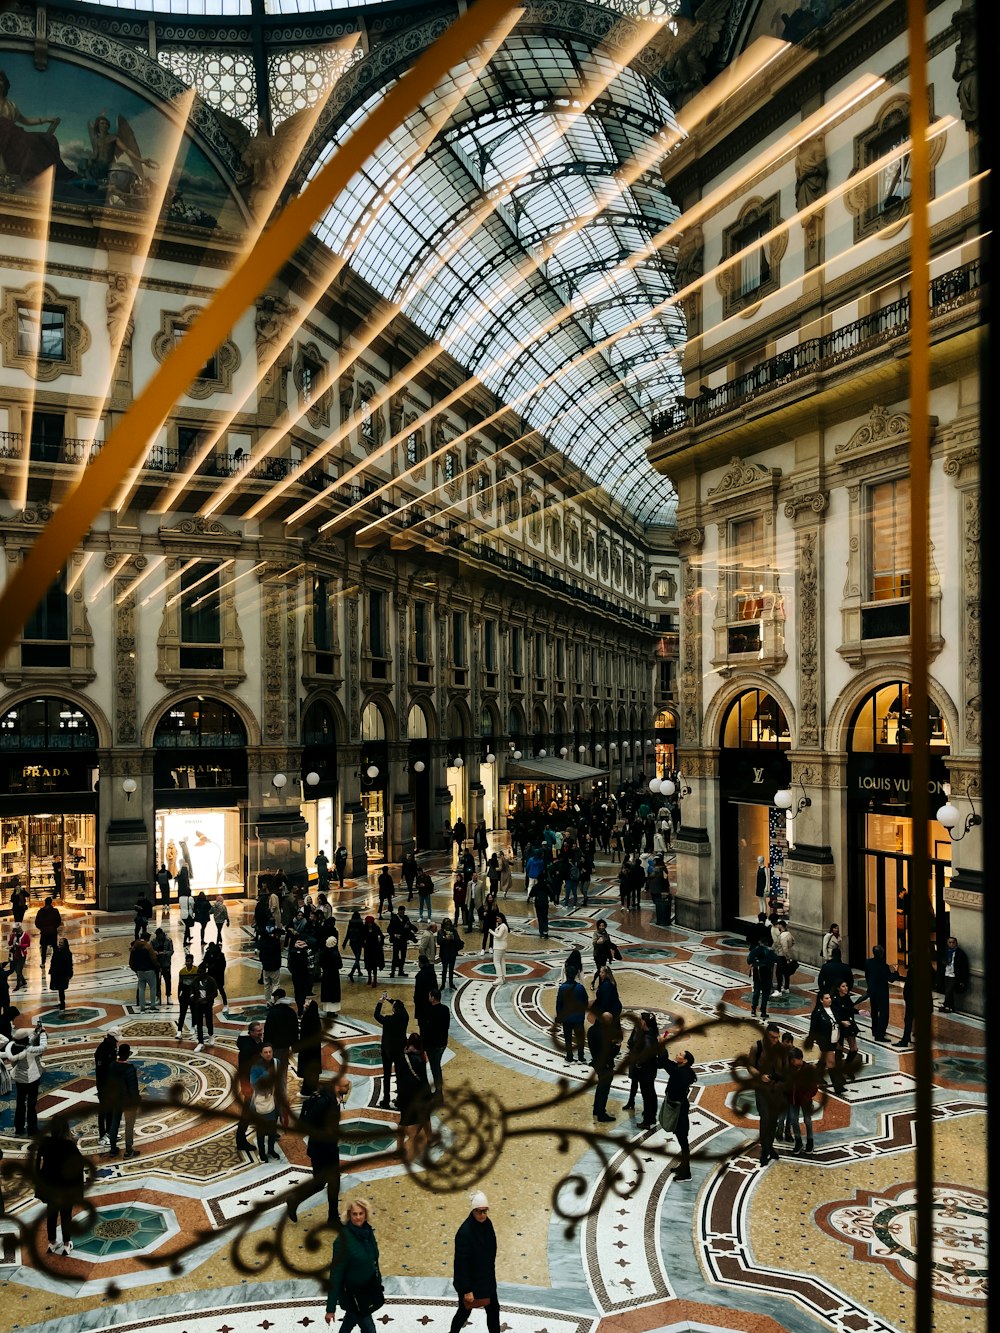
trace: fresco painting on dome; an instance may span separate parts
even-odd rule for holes
[[[103,206],[142,213],[147,199],[162,186],[162,172],[171,173],[163,211],[164,221],[234,231],[242,228],[242,215],[230,188],[204,152],[185,136],[175,162],[169,159],[175,130],[167,116],[142,95],[95,70],[51,58],[45,71],[37,71],[27,53],[0,50],[0,191],[18,193],[32,188],[50,167],[54,170],[54,195],[57,203]]]

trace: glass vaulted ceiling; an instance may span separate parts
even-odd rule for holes
[[[465,91],[425,152],[419,150],[457,83],[451,82],[400,127],[348,187],[317,229],[322,239],[377,289],[606,490],[643,525],[673,523],[677,497],[646,460],[651,413],[683,390],[677,351],[684,340],[682,318],[673,305],[651,314],[673,291],[667,255],[649,246],[650,238],[678,216],[657,178],[660,145],[674,115],[664,97],[630,68],[620,69],[583,44],[548,34],[512,34],[474,81],[464,68],[452,74]],[[346,137],[382,94],[381,90],[339,127],[324,156]],[[638,158],[646,168],[639,175],[621,169]]]

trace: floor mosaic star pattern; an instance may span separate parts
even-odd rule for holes
[[[520,875],[503,907],[513,930],[503,985],[471,929],[457,967],[445,1085],[499,1097],[516,1132],[483,1178],[499,1238],[502,1326],[510,1333],[642,1333],[724,1329],[761,1333],[905,1333],[912,1325],[913,1054],[861,1040],[864,1065],[845,1093],[816,1108],[816,1152],[760,1169],[754,1149],[757,1116],[736,1093],[731,1058],[755,1039],[742,938],[652,927],[649,910],[621,912],[613,866],[600,862],[589,904],[552,912],[548,939],[540,939],[527,914]],[[299,1227],[280,1231],[304,1268],[298,1275],[265,1255],[247,1275],[233,1265],[227,1228],[262,1207],[250,1244],[279,1234],[287,1192],[309,1176],[304,1145],[290,1135],[279,1140],[279,1161],[261,1163],[237,1152],[228,1119],[236,1036],[264,1010],[256,959],[248,947],[249,905],[232,904],[227,937],[229,1012],[216,1012],[214,1041],[200,1051],[175,1037],[176,1007],[142,1015],[125,965],[131,920],[67,911],[77,967],[66,1011],[58,1011],[33,958],[20,1002],[26,1024],[43,1014],[51,1038],[39,1105],[41,1117],[63,1110],[76,1115],[97,1170],[94,1219],[69,1256],[53,1256],[51,1274],[35,1269],[10,1228],[0,1219],[0,1290],[20,1333],[77,1333],[156,1329],[160,1333],[240,1333],[323,1326],[323,1250],[306,1256],[305,1233],[325,1216],[322,1195],[301,1206]],[[346,979],[335,1033],[345,1042],[352,1086],[345,1117],[344,1197],[360,1191],[373,1201],[388,1297],[375,1326],[390,1333],[448,1329],[455,1308],[451,1274],[453,1232],[468,1210],[468,1195],[427,1192],[392,1156],[398,1117],[383,1108],[379,1031],[372,1012],[382,986],[412,1009],[413,957],[406,978],[383,977],[378,991]],[[630,1080],[613,1080],[610,1135],[595,1141],[587,1066],[567,1065],[554,1017],[555,992],[567,950],[579,946],[590,986],[590,934],[600,916],[623,951],[615,970],[626,1007],[649,1009],[683,1033],[700,1070],[691,1110],[694,1180],[676,1181],[674,1143],[623,1111]],[[935,1016],[935,1105],[940,1184],[936,1225],[936,1333],[985,1328],[985,1208],[976,1184],[983,1176],[985,1095],[982,1026],[961,1016]],[[109,1159],[98,1151],[91,1054],[102,1031],[115,1024],[133,1046],[147,1100],[136,1130],[137,1158]],[[803,967],[789,996],[774,998],[769,1014],[800,1043],[807,1036],[814,973]],[[336,906],[342,928],[353,908],[372,910],[372,886],[348,883]],[[44,1229],[41,1204],[5,1185],[6,1211]],[[8,1100],[0,1102],[0,1148],[14,1161],[23,1153]],[[214,1113],[201,1119],[165,1100],[177,1082]],[[434,919],[450,911],[446,867],[435,864]],[[204,1232],[204,1241],[170,1270],[183,1237]],[[549,1102],[560,1079],[570,1097],[557,1111],[530,1109]],[[722,1005],[738,1023],[699,1029]],[[901,1008],[894,995],[890,1036],[898,1036]],[[180,947],[175,911],[165,923]]]

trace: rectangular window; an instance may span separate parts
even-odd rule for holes
[[[419,433],[416,431],[411,431],[406,438],[406,462],[408,467],[415,466],[420,460],[421,453],[419,439]]]
[[[590,677],[592,684],[598,684],[600,675],[599,670],[599,664],[597,651],[593,646],[590,650]]]
[[[300,395],[301,402],[304,406],[312,403],[315,396],[320,375],[320,367],[309,358],[303,357],[300,363],[301,384]]]
[[[536,677],[541,678],[545,676],[545,642],[544,635],[540,632],[535,631],[533,638],[534,672]]]
[[[386,596],[384,592],[379,590],[372,590],[369,594],[369,647],[372,658],[384,659],[388,656],[385,625],[386,617]]]
[[[911,158],[909,151],[893,155],[879,171],[875,178],[869,219],[873,220],[881,214],[899,212],[909,204],[911,189]],[[866,163],[870,164],[893,154],[909,137],[908,122],[904,119],[891,126],[867,143],[865,150]]]
[[[455,453],[449,452],[444,455],[443,466],[444,477],[446,482],[452,482],[455,478],[457,470]]]
[[[733,253],[742,255],[738,266],[738,296],[748,296],[770,281],[771,271],[766,248],[758,244],[771,228],[770,218],[766,216],[755,219],[732,237]]]
[[[430,624],[430,611],[429,604],[419,601],[414,603],[414,653],[416,662],[426,664],[431,662]]]
[[[65,417],[60,413],[36,411],[32,414],[31,424],[29,456],[32,461],[58,462],[63,460],[63,444],[65,436]]]
[[[493,672],[497,670],[497,622],[488,618],[484,623],[484,666],[486,671]]]
[[[217,562],[196,561],[182,572],[180,581],[181,601],[181,627],[180,666],[184,669],[223,669],[224,655],[222,644],[222,612],[220,595],[221,575]]]
[[[217,355],[213,354],[206,362],[196,378],[210,380],[219,380]],[[175,322],[172,327],[173,337],[175,345],[180,342],[188,330],[188,325]]]
[[[868,492],[866,605],[861,608],[862,639],[901,638],[910,633],[909,611],[911,555],[911,540],[909,514],[909,477],[874,485]]]
[[[69,601],[65,585],[65,576],[62,572],[46,592],[45,596],[29,617],[24,626],[21,650],[21,665],[27,667],[68,667],[70,663],[69,628]]]
[[[328,578],[314,575],[312,591],[313,627],[313,638],[316,650],[320,653],[330,653],[332,649],[332,611],[330,603],[330,588]]]
[[[18,355],[43,360],[66,361],[66,311],[55,307],[42,306],[40,310],[18,305],[17,310]]]
[[[366,396],[360,399],[360,433],[362,441],[368,448],[375,444],[375,428],[371,408],[370,401]]]
[[[517,626],[513,626],[510,633],[511,657],[510,667],[512,672],[517,675],[521,675],[523,668],[523,644],[522,629]]]
[[[578,687],[583,683],[583,648],[581,644],[574,645],[574,673],[575,681]]]
[[[869,521],[867,525],[870,544],[870,572],[868,601],[875,602],[908,598],[910,594],[910,488],[909,477],[874,485],[869,492]]]
[[[555,674],[557,680],[565,680],[565,641],[562,639],[557,639],[555,645]]]
[[[764,597],[768,584],[768,572],[766,567],[764,525],[763,516],[759,515],[751,518],[734,521],[729,530],[729,579],[730,621],[746,622],[759,620],[764,611]]]
[[[466,633],[466,620],[464,612],[454,612],[452,618],[452,655],[453,665],[457,668],[465,668],[467,664]]]

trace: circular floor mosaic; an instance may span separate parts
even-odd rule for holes
[[[903,1183],[878,1192],[858,1191],[852,1199],[827,1204],[817,1214],[817,1222],[828,1234],[851,1245],[857,1259],[883,1263],[908,1285],[916,1285],[916,1224],[917,1192],[913,1183]],[[987,1293],[988,1202],[985,1194],[966,1187],[941,1184],[934,1186],[932,1283],[936,1294],[943,1299],[960,1303],[985,1304]]]

